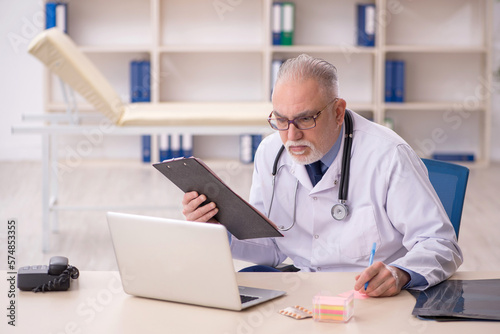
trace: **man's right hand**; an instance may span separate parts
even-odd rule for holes
[[[183,209],[182,213],[188,221],[218,223],[213,217],[217,214],[218,210],[214,202],[211,202],[203,206],[199,206],[207,199],[205,195],[199,195],[194,191],[192,192],[185,193],[182,201]]]

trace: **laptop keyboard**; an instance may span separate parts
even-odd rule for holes
[[[244,295],[240,295],[241,303],[243,304],[251,301],[257,299],[261,298],[259,297]]]

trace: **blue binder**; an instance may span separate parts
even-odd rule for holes
[[[140,75],[141,70],[139,61],[132,61],[130,65],[130,98],[132,103],[139,102],[143,101],[142,100],[141,91],[139,87],[140,78],[141,74]]]
[[[405,90],[405,62],[401,60],[386,60],[385,69],[385,75],[384,94],[385,102],[404,102]]]
[[[45,16],[46,20],[45,25],[46,29],[57,27],[66,33],[67,33],[67,3],[54,1],[45,3]]]
[[[150,70],[150,61],[144,60],[139,63],[140,71],[140,75],[139,88],[141,92],[141,97],[140,98],[142,102],[150,102],[151,100],[151,87],[150,83],[151,79]]]
[[[191,157],[193,154],[193,141],[192,134],[186,133],[184,133],[181,137],[181,147],[183,154],[184,157]]]
[[[394,68],[393,83],[394,91],[393,102],[404,102],[405,88],[405,62],[403,61],[397,60],[399,61],[394,61]]]
[[[357,4],[357,45],[371,47],[375,46],[375,8],[375,4]]]
[[[147,162],[151,162],[151,135],[143,135],[141,136],[142,152],[142,161],[146,163]]]
[[[280,2],[273,2],[271,16],[272,14],[272,37],[273,45],[281,45],[282,20],[282,3]]]
[[[172,134],[168,137],[170,137],[170,153],[171,151],[172,158],[177,158],[182,156],[181,143],[181,135],[179,134]]]
[[[394,66],[394,62],[391,60],[386,60],[385,67],[385,83],[384,88],[385,102],[393,102],[394,95],[393,92],[393,86]]]
[[[253,160],[252,152],[252,148],[253,142],[252,135],[248,134],[242,134],[244,135],[240,135],[240,161],[245,164],[250,164]]]
[[[252,163],[254,160],[255,154],[259,145],[262,140],[262,135],[256,135],[244,134],[240,136],[240,162],[247,164]]]
[[[132,103],[139,102],[150,102],[150,61],[137,61],[135,60],[130,63],[130,98]],[[151,135],[142,135],[141,138],[142,160],[144,162],[151,162]]]
[[[55,2],[47,2],[45,6],[46,12],[45,10],[46,18],[46,29],[52,28],[56,26],[56,11],[57,3]]]
[[[257,150],[257,149],[260,144],[262,140],[262,135],[252,135],[252,161],[254,161],[255,154]]]
[[[170,147],[170,136],[166,134],[162,134],[158,136],[159,157],[159,160],[162,161],[167,160],[172,158],[172,153]]]

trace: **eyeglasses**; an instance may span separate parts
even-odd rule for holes
[[[267,119],[270,125],[273,129],[281,131],[285,131],[289,129],[290,124],[294,124],[297,129],[304,130],[310,129],[316,127],[316,120],[323,111],[333,102],[340,98],[335,98],[313,116],[308,116],[298,117],[292,120],[287,119],[282,117],[278,117],[274,118],[271,117],[274,111],[272,111]]]

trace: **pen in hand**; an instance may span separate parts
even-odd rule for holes
[[[376,242],[374,242],[372,248],[369,260],[369,265],[367,266],[371,266],[373,263],[375,253],[376,249]],[[367,286],[368,288],[369,281],[367,281],[364,287],[366,292]]]

